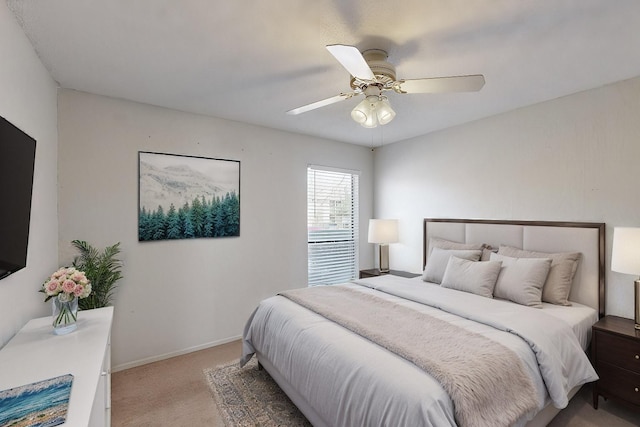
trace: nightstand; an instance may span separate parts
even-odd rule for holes
[[[600,379],[593,384],[593,407],[597,409],[599,396],[616,398],[640,410],[640,331],[634,329],[634,320],[613,316],[606,316],[592,327],[592,341],[591,346],[593,363]]]
[[[366,269],[364,270],[360,270],[359,275],[360,279],[379,276],[389,274],[402,277],[408,278],[412,278],[420,276],[420,274],[411,273],[403,271],[395,270],[391,270],[388,272],[382,272],[378,269]]]

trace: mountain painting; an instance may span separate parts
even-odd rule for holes
[[[240,161],[148,152],[139,152],[139,241],[224,237],[239,236],[240,230]]]

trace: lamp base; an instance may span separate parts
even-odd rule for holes
[[[379,268],[380,272],[387,273],[389,272],[389,245],[387,244],[380,244],[379,247]]]

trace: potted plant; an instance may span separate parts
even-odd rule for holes
[[[85,241],[77,240],[73,240],[71,244],[81,253],[73,260],[73,266],[77,269],[83,271],[91,283],[91,294],[87,297],[79,300],[79,308],[83,310],[105,307],[111,305],[111,301],[115,290],[117,286],[116,282],[123,277],[121,273],[122,261],[116,257],[120,252],[120,242],[106,248],[101,252]]]

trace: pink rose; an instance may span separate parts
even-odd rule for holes
[[[65,268],[60,268],[60,269],[53,273],[52,278],[58,279],[59,278],[67,274],[67,269]]]
[[[85,280],[85,275],[81,272],[75,271],[71,277],[72,280],[76,282],[80,282],[83,280]]]
[[[56,280],[51,280],[45,285],[46,293],[49,295],[55,294],[58,291],[59,287],[59,282]]]
[[[76,283],[72,280],[71,280],[68,279],[63,282],[62,289],[65,293],[73,293],[76,286]]]
[[[82,285],[78,284],[75,287],[73,292],[76,297],[80,297],[84,292],[84,288]]]

